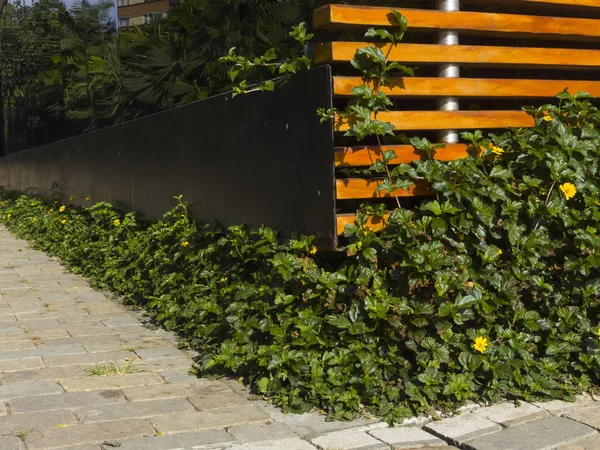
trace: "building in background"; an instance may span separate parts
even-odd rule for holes
[[[167,0],[117,0],[118,8],[118,23],[119,29],[149,24],[156,20],[166,17],[169,7],[174,2]]]

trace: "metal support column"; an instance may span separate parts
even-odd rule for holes
[[[453,64],[445,64],[438,67],[438,76],[445,78],[456,78],[460,77],[460,70],[458,66]],[[438,100],[438,109],[444,111],[455,111],[459,110],[458,98],[454,97],[443,97]],[[459,37],[456,31],[453,30],[449,31],[440,31],[438,43],[444,45],[458,45],[459,41]],[[460,11],[460,0],[436,0],[436,6],[438,10],[445,11]],[[457,143],[459,139],[459,134],[457,130],[441,130],[438,135],[439,143]]]

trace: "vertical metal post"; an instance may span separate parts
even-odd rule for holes
[[[460,77],[460,70],[458,66],[453,64],[445,64],[438,67],[438,76],[445,78],[456,78]],[[442,45],[458,45],[459,41],[458,33],[453,30],[448,31],[440,31],[439,36],[438,43]],[[442,111],[455,111],[459,110],[458,98],[454,97],[443,97],[438,100],[438,108]],[[436,0],[436,8],[441,11],[460,11],[460,0]],[[457,143],[459,139],[459,134],[457,130],[442,130],[438,132],[438,138],[440,143]]]

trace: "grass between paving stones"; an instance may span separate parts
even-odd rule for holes
[[[392,172],[406,182],[428,182],[434,195],[415,209],[396,208],[388,217],[381,208],[366,205],[358,211],[358,223],[346,227],[347,253],[319,253],[308,236],[281,241],[273,229],[235,226],[226,230],[192,221],[180,196],[177,205],[155,224],[142,221],[134,214],[124,214],[108,203],[63,204],[60,200],[0,191],[0,219],[14,233],[33,242],[37,248],[60,257],[74,272],[85,274],[97,287],[111,289],[133,304],[146,308],[165,328],[178,330],[201,355],[197,372],[207,376],[235,375],[288,411],[301,412],[317,407],[334,418],[350,419],[358,414],[374,414],[394,423],[415,414],[455,408],[469,400],[493,402],[503,399],[571,398],[577,392],[594,391],[600,380],[600,181],[600,113],[583,94],[562,93],[559,104],[529,109],[536,126],[485,138],[481,132],[465,134],[472,151],[465,159],[444,163],[431,158],[436,149],[423,140],[419,145],[427,150],[424,160],[397,166]],[[386,227],[377,234],[366,225],[371,216],[384,216]]]
[[[146,370],[133,362],[135,361],[127,361],[123,363],[110,362],[108,363],[101,363],[91,367],[85,369],[86,374],[89,376],[111,376],[142,372]]]

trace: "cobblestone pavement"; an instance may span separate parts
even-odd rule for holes
[[[191,449],[270,450],[376,450],[434,448],[473,450],[600,450],[600,403],[581,396],[574,404],[558,401],[536,404],[523,403],[518,407],[508,403],[486,407],[470,404],[461,415],[436,421],[416,417],[401,427],[389,428],[383,423],[366,419],[349,422],[327,422],[321,414],[285,415],[266,402],[249,400],[247,391],[235,380],[205,380],[188,375],[194,353],[178,350],[175,336],[147,324],[143,313],[129,310],[108,295],[92,290],[83,278],[67,273],[58,261],[30,248],[26,242],[12,237],[4,228],[0,228],[0,450],[50,449],[91,450],[187,450]],[[107,370],[107,364],[122,374],[92,375]]]

